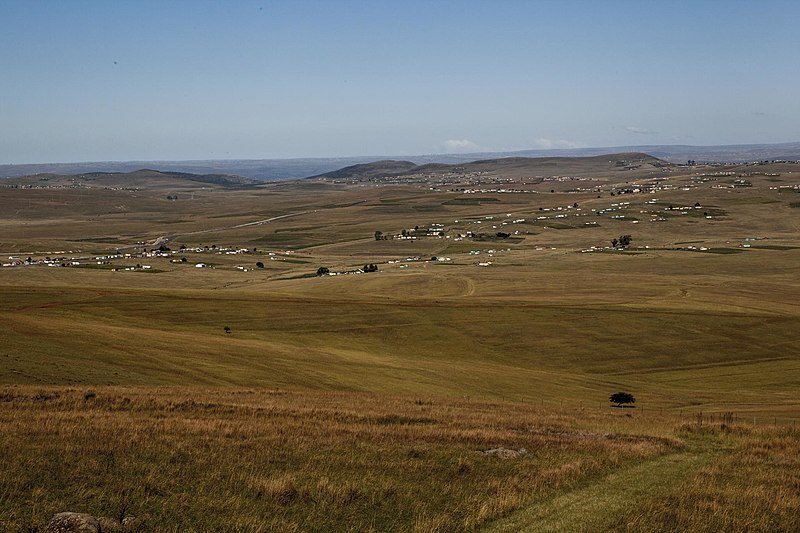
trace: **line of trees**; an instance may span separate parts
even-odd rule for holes
[[[613,248],[627,248],[631,244],[632,240],[631,235],[623,235],[618,238],[611,239],[611,244]]]

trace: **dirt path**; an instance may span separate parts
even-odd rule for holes
[[[719,451],[711,449],[689,449],[689,450],[657,457],[651,460],[619,470],[587,486],[581,486],[570,492],[545,501],[537,502],[489,525],[483,530],[493,532],[520,532],[524,531],[553,532],[610,531],[615,521],[622,512],[644,502],[667,494],[679,484],[699,472],[701,468],[708,464]]]
[[[308,211],[295,212],[260,220],[236,225],[217,228],[198,230],[174,234],[168,237],[161,237],[156,240],[155,244],[172,240],[178,237],[184,237],[188,235],[194,235],[215,232],[219,232],[266,224],[277,220],[304,215],[305,214],[316,212],[318,210],[306,210]]]

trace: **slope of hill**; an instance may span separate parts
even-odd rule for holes
[[[381,160],[372,162],[352,165],[334,171],[321,174],[313,177],[323,177],[332,179],[365,178],[369,178],[390,175],[399,175],[413,171],[418,168],[418,165],[410,161],[386,160]]]
[[[442,155],[437,161],[444,162],[458,162],[483,157],[590,157],[611,153],[644,152],[669,162],[682,164],[690,160],[707,163],[743,163],[767,160],[800,160],[800,142],[789,142],[791,143],[705,146],[691,145],[641,145],[561,149],[537,149],[508,152]],[[408,158],[416,161],[418,158]]]
[[[537,158],[519,157],[511,157],[481,160],[455,164],[431,163],[420,165],[407,161],[377,161],[372,163],[355,165],[319,175],[312,178],[343,179],[372,179],[384,177],[407,176],[421,174],[478,173],[496,173],[511,177],[530,175],[580,174],[585,175],[605,174],[611,172],[637,169],[658,170],[672,166],[671,164],[645,153],[632,152],[609,154],[587,157],[541,157]]]
[[[259,184],[259,180],[237,176],[221,174],[207,174],[203,175],[177,172],[166,172],[150,169],[141,169],[127,173],[109,172],[95,172],[72,175],[54,174],[39,174],[10,178],[3,181],[3,185],[10,185],[44,187],[99,187],[103,188],[124,187],[152,188],[196,186],[201,185],[213,185],[228,188],[245,187]]]

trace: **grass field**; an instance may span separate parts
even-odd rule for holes
[[[605,529],[647,531],[736,529],[745,522],[753,529],[789,531],[797,527],[800,500],[792,486],[798,478],[784,469],[799,450],[796,434],[784,430],[675,419],[671,416],[629,414],[610,409],[564,409],[524,404],[334,392],[297,392],[269,389],[116,387],[72,388],[10,386],[0,391],[0,427],[2,431],[2,525],[6,531],[42,528],[52,514],[66,508],[114,518],[137,516],[141,530],[196,531],[225,530],[272,531],[337,530],[367,531],[544,530],[577,531]]]
[[[562,530],[721,530],[796,531],[796,422],[800,420],[800,210],[791,208],[800,165],[777,163],[763,166],[589,170],[584,178],[532,179],[515,166],[508,176],[485,174],[482,187],[415,177],[406,183],[299,181],[241,188],[137,177],[136,188],[85,185],[0,189],[0,265],[0,304],[0,442],[5,450],[0,489],[0,525],[12,530],[40,529],[55,511],[78,510],[120,517],[130,510],[154,530]],[[609,410],[608,395],[621,389],[635,394],[637,410]],[[528,455],[503,459],[478,453],[493,447],[530,450]],[[631,234],[634,243],[625,251],[610,249],[610,239]],[[733,188],[726,171],[746,175],[753,187]],[[379,272],[346,274],[372,262]],[[321,265],[343,275],[315,277]],[[187,486],[197,482],[201,497],[192,499]],[[49,268],[44,259],[71,266]],[[42,185],[25,177],[12,183]],[[172,250],[152,255],[159,243]]]

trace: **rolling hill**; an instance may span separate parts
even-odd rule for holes
[[[409,161],[380,160],[370,163],[353,165],[309,178],[318,178],[339,180],[346,179],[374,179],[384,177],[408,176],[421,174],[484,173],[502,174],[507,177],[519,177],[523,176],[579,174],[589,176],[633,170],[658,171],[672,167],[672,164],[644,153],[630,152],[584,157],[507,157],[452,164],[432,163],[417,165]]]
[[[401,175],[413,171],[420,166],[410,161],[385,160],[371,162],[352,165],[333,171],[311,177],[316,178],[321,177],[333,179],[366,178],[370,178],[391,175]]]
[[[221,174],[196,174],[181,172],[169,172],[150,169],[140,169],[132,172],[93,172],[70,175],[64,174],[39,174],[10,178],[1,183],[6,186],[51,187],[122,188],[127,187],[150,188],[177,187],[211,185],[227,188],[234,188],[251,186],[262,183],[258,180],[233,175]]]

